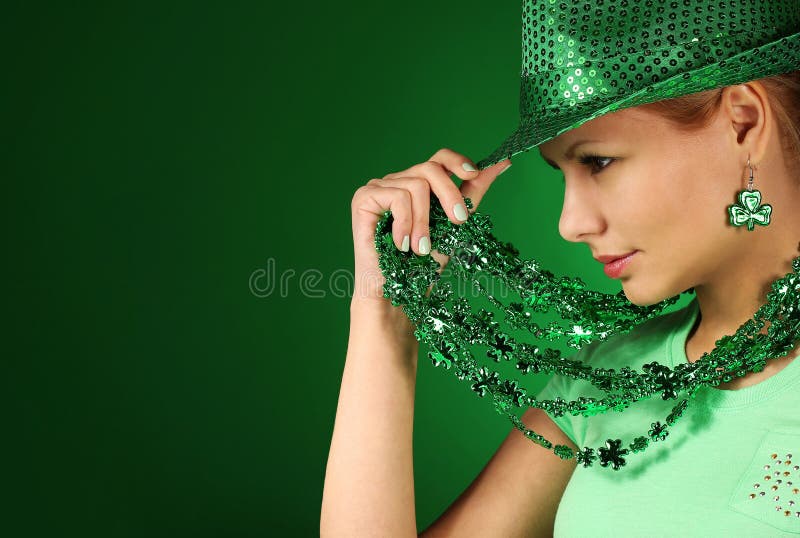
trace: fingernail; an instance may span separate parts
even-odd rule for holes
[[[431,246],[429,238],[426,235],[420,238],[418,247],[421,254],[426,255],[430,253]]]
[[[464,162],[462,165],[462,167],[465,171],[470,172],[476,171],[476,169],[468,162]]]
[[[500,175],[509,169],[512,165],[512,163],[510,163],[497,174],[498,177]]]
[[[403,239],[401,247],[401,251],[407,252],[409,250],[410,242],[409,235],[405,235]]]
[[[466,209],[464,205],[460,203],[454,205],[454,213],[457,218],[462,221],[467,221],[468,215]]]

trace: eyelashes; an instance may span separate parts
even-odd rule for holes
[[[598,174],[608,168],[613,162],[617,160],[616,158],[608,157],[592,154],[583,154],[577,156],[579,163],[584,166],[588,166],[590,168],[592,175]],[[561,177],[562,183],[565,183],[565,176],[562,172]],[[561,169],[551,164],[555,169],[561,171]]]
[[[597,173],[601,172],[607,168],[615,159],[610,157],[606,157],[597,155],[586,154],[579,156],[579,162],[583,165],[589,166],[593,173]],[[604,161],[608,161],[607,164],[598,166],[598,164]]]

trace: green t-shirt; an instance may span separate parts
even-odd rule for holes
[[[735,391],[702,386],[665,440],[652,443],[642,452],[626,454],[626,465],[617,471],[596,462],[588,469],[579,464],[566,488],[555,519],[555,537],[645,537],[669,536],[760,537],[800,535],[800,387],[800,360],[792,360],[783,370],[761,382]],[[629,332],[586,345],[573,356],[595,367],[618,369],[627,365],[639,371],[644,364],[655,361],[672,367],[688,361],[685,351],[686,338],[697,320],[698,306],[696,297],[685,308],[650,319]],[[624,448],[637,436],[646,436],[653,422],[664,420],[678,400],[666,400],[658,394],[635,403],[622,412],[610,412],[592,417],[574,416],[550,417],[579,448],[604,446],[606,438],[621,439]],[[564,398],[571,401],[582,395],[600,397],[606,394],[586,381],[555,375],[536,397],[540,399]]]

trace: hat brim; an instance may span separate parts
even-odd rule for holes
[[[626,108],[758,79],[800,69],[800,32],[751,49],[718,62],[676,75],[640,89],[629,95],[615,98],[598,97],[572,107],[569,111],[563,113],[563,107],[557,108],[559,113],[530,122],[520,124],[514,132],[503,141],[501,145],[488,156],[476,163],[477,169],[482,170],[501,161],[527,151],[561,134],[607,113]]]

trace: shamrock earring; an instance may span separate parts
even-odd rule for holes
[[[754,230],[754,224],[765,226],[769,226],[772,210],[772,206],[768,204],[761,205],[761,192],[757,190],[753,190],[753,168],[748,157],[747,164],[750,169],[750,174],[748,182],[747,190],[740,191],[738,195],[738,203],[728,206],[731,225],[738,227],[742,226],[746,224],[749,231]]]

